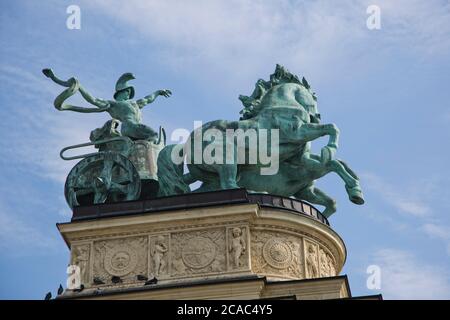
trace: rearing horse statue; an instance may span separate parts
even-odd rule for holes
[[[331,172],[335,172],[344,181],[349,200],[358,205],[364,204],[364,200],[358,177],[344,161],[335,158],[339,140],[339,131],[335,124],[320,124],[320,116],[317,106],[317,99],[305,78],[301,80],[278,64],[269,81],[258,79],[253,94],[239,97],[244,106],[240,121],[229,121],[219,120],[210,122],[193,131],[184,146],[171,145],[162,150],[158,161],[160,184],[160,195],[166,195],[186,192],[188,185],[196,181],[203,182],[197,192],[236,188],[245,188],[250,191],[262,192],[305,200],[314,204],[325,206],[324,214],[327,218],[336,211],[336,201],[314,185],[314,181]],[[261,169],[267,166],[259,158],[252,162],[241,162],[238,156],[239,152],[245,155],[244,159],[250,159],[256,148],[267,142],[262,139],[260,134],[274,136],[274,129],[277,133],[277,145],[265,145],[266,149],[278,157],[278,170],[271,174],[261,174]],[[182,164],[175,164],[167,159],[183,148],[189,173],[183,174]],[[329,136],[328,144],[322,148],[320,155],[311,153],[311,142],[323,136]],[[243,138],[240,145],[234,139],[226,139],[230,131],[244,133],[249,131],[256,132],[257,140],[252,141],[248,134]],[[198,151],[203,152],[213,150],[211,154],[215,161],[199,161],[195,158]],[[229,150],[234,151],[230,157]],[[210,135],[205,139],[207,131]]]

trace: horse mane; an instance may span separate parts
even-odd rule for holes
[[[310,92],[315,100],[317,99],[315,93],[311,92],[309,83],[307,81],[303,76],[301,82],[298,77],[282,66],[277,63],[274,73],[270,75],[269,81],[267,81],[260,79],[256,82],[254,92],[249,96],[240,95],[239,99],[242,103],[244,107],[240,112],[241,115],[240,120],[244,120],[249,119],[255,116],[259,113],[262,100],[268,91],[273,87],[279,84],[284,83],[291,83],[298,84],[302,86]]]

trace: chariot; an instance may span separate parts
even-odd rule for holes
[[[116,129],[119,123],[117,120],[110,120],[101,128],[93,131],[90,138],[91,142],[69,146],[62,149],[60,155],[63,160],[69,160],[82,159],[71,170],[65,182],[65,198],[71,208],[77,206],[151,198],[157,195],[158,190],[157,159],[159,153],[165,145],[165,134],[164,129],[160,127],[158,141],[154,142],[145,140],[133,140],[120,134]],[[68,150],[80,148],[94,146],[98,151],[96,152],[72,156],[64,156]]]

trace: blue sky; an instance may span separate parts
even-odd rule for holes
[[[116,78],[124,72],[133,72],[137,78],[134,83],[138,98],[163,87],[171,89],[174,95],[169,99],[161,99],[144,109],[144,122],[156,128],[162,124],[169,133],[178,128],[192,129],[194,120],[237,119],[241,105],[237,98],[239,94],[250,94],[257,78],[267,78],[278,62],[300,76],[305,76],[317,94],[323,123],[336,123],[341,131],[341,144],[337,156],[347,161],[360,175],[366,198],[365,206],[355,206],[348,201],[342,182],[335,176],[327,176],[317,184],[338,200],[338,211],[329,221],[347,244],[348,258],[343,273],[348,274],[354,296],[381,293],[388,299],[421,298],[450,298],[450,129],[450,3],[445,0],[377,0],[307,1],[115,1],[0,1],[0,12],[0,188],[0,298],[39,299],[65,281],[69,253],[54,224],[70,220],[70,213],[63,196],[63,180],[74,163],[66,163],[57,156],[62,147],[87,141],[90,130],[103,124],[109,116],[58,112],[52,107],[53,99],[62,90],[41,74],[41,68],[52,67],[61,78],[76,76],[86,88],[99,97],[111,98]],[[81,7],[81,30],[66,29],[66,7],[75,3]],[[381,268],[381,290],[366,289],[366,268],[373,263]],[[366,26],[368,4],[377,4],[381,9],[381,30],[369,30]],[[319,151],[324,142],[323,138],[314,143],[314,149]]]

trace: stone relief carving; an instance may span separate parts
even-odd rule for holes
[[[286,233],[276,232],[268,232],[256,231],[252,233],[252,267],[256,273],[263,273],[275,275],[289,276],[296,278],[303,278],[302,254],[300,249],[301,247],[301,238]]]
[[[206,237],[198,236],[188,240],[186,244],[182,249],[181,256],[183,261],[186,266],[196,269],[204,268],[213,262],[215,258],[217,253],[217,249],[213,241]]]
[[[337,274],[336,269],[336,265],[333,258],[330,254],[327,253],[328,264],[329,276],[336,276]]]
[[[168,235],[160,235],[151,237],[150,244],[150,254],[152,263],[151,268],[153,275],[156,277],[165,276],[168,272],[168,263],[169,239]]]
[[[72,246],[72,250],[71,265],[77,265],[80,269],[81,283],[86,286],[90,284],[89,275],[90,264],[89,266],[90,258],[90,244],[84,244],[82,245],[76,245]]]
[[[106,283],[110,283],[112,277],[119,277],[124,282],[131,282],[136,281],[136,275],[147,275],[147,251],[148,241],[146,237],[134,237],[132,238],[127,238],[99,241],[94,243],[94,276]]]
[[[336,270],[334,261],[331,255],[328,253],[322,248],[319,249],[320,257],[320,276],[323,277],[335,276],[336,274]]]
[[[319,277],[318,262],[318,250],[317,245],[308,241],[305,241],[306,273],[307,278],[315,278]]]
[[[209,273],[222,272],[226,270],[226,260],[225,256],[226,250],[225,229],[212,229],[193,232],[187,232],[175,233],[171,235],[171,247],[172,275],[177,276],[200,273]]]
[[[263,256],[265,260],[268,264],[274,268],[279,269],[284,269],[288,267],[292,264],[293,256],[294,255],[289,245],[286,241],[280,239],[272,238],[265,243],[262,250]]]
[[[336,276],[336,260],[329,250],[324,246],[307,237],[268,227],[252,229],[251,237],[247,226],[224,226],[192,231],[184,230],[161,234],[152,234],[115,239],[98,240],[91,243],[76,244],[72,248],[72,263],[79,265],[82,272],[82,282],[87,286],[94,279],[102,281],[106,286],[113,283],[112,277],[119,277],[121,281],[113,284],[128,284],[137,282],[138,274],[165,280],[193,276],[220,274],[251,268],[254,273],[271,277],[298,279]]]
[[[229,259],[230,263],[229,264],[230,268],[234,269],[238,269],[244,267],[248,265],[247,256],[247,235],[246,228],[235,227],[228,229],[228,238],[229,246],[228,244]]]

